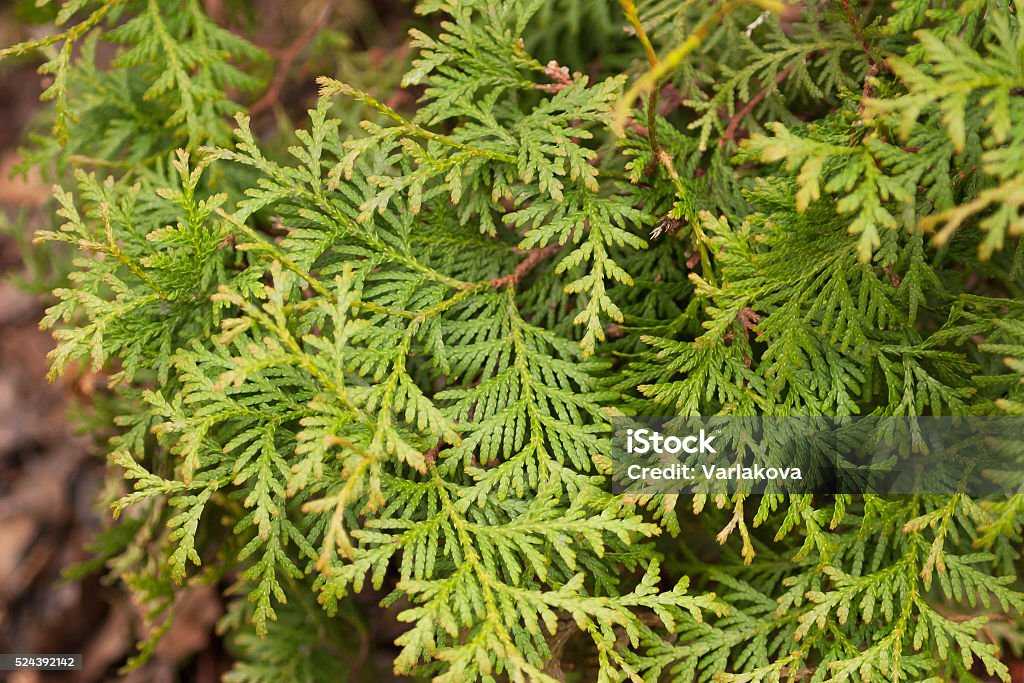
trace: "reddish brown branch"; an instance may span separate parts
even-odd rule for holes
[[[856,38],[860,43],[863,51],[868,61],[869,68],[864,80],[862,92],[861,102],[858,108],[858,113],[861,113],[865,104],[865,100],[870,98],[874,95],[872,80],[877,76],[881,69],[881,65],[875,60],[871,53],[870,47],[854,15],[850,0],[843,0],[842,3],[849,23]]]
[[[491,285],[496,288],[508,285],[516,285],[542,261],[558,251],[562,245],[554,244],[542,248],[532,249],[528,251],[525,259],[517,265],[513,273],[500,277],[496,277],[491,280]]]
[[[278,101],[294,62],[305,48],[309,45],[319,32],[328,22],[332,12],[332,6],[328,2],[320,13],[293,42],[280,50],[276,70],[268,89],[261,98],[250,107],[250,115],[254,116],[274,106]]]
[[[446,444],[443,438],[438,440],[435,446],[427,450],[424,454],[424,460],[427,465],[431,467],[436,463],[437,457],[442,449],[446,446]]]
[[[727,126],[724,133],[724,141],[730,141],[734,140],[739,125],[754,109],[759,104],[764,100],[774,87],[781,83],[793,70],[798,63],[794,62],[777,73],[774,78],[773,84],[765,87],[752,98],[732,117]]]
[[[878,75],[881,69],[877,62],[871,61],[869,69],[865,77],[862,92],[861,101],[858,108],[858,113],[862,112],[867,99],[873,98],[874,92],[873,79]]]
[[[864,52],[868,57],[869,60],[873,62],[871,58],[869,46],[853,12],[850,0],[843,0],[843,7],[855,36],[860,43]]]

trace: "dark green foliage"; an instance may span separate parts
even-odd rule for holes
[[[240,659],[230,681],[361,679],[355,663],[323,655],[357,647],[360,616],[352,594],[381,589],[407,630],[397,638],[396,673],[435,680],[961,681],[1010,677],[1001,650],[1020,639],[988,619],[1019,620],[1020,498],[820,496],[617,497],[608,488],[609,417],[618,411],[649,415],[1024,415],[1024,305],[1021,300],[1024,181],[1024,5],[1001,1],[796,4],[562,0],[421,2],[422,25],[410,33],[417,55],[403,81],[422,95],[411,113],[325,74],[317,102],[285,155],[257,135],[237,100],[258,86],[259,52],[206,17],[199,1],[78,2],[60,11],[69,31],[4,53],[51,47],[55,127],[30,158],[58,173],[56,225],[38,235],[83,250],[43,324],[56,328],[55,374],[78,362],[109,371],[120,414],[109,461],[130,483],[113,504],[137,533],[108,533],[96,546],[107,566],[160,615],[183,581],[228,584],[235,601],[223,625]],[[117,48],[109,68],[95,66],[100,40]],[[360,129],[343,123],[355,102],[366,117]],[[303,660],[306,628],[316,651]]]

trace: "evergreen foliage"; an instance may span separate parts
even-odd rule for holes
[[[207,17],[199,0],[68,0],[56,18],[63,32],[0,52],[5,57],[43,50],[53,106],[52,133],[36,136],[26,158],[54,177],[55,222],[37,236],[81,251],[42,324],[55,330],[54,375],[80,364],[110,375],[111,471],[128,482],[110,503],[121,519],[97,541],[98,560],[166,624],[182,583],[218,583],[234,601],[222,624],[238,662],[231,681],[360,680],[344,654],[388,608],[403,625],[392,667],[403,676],[441,681],[1010,681],[1003,653],[1019,647],[1022,499],[919,496],[620,497],[608,487],[609,418],[618,411],[644,415],[1024,415],[1024,256],[1019,239],[1024,223],[1024,4],[1011,0],[799,3],[553,0],[423,0],[410,40],[416,55],[402,83],[420,96],[407,112],[329,74],[285,154],[257,133],[242,104],[262,87],[263,53]],[[379,591],[381,607],[364,614],[353,596]],[[353,103],[361,109],[361,126],[347,124]]]

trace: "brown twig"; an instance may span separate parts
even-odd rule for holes
[[[525,259],[516,266],[513,273],[500,277],[496,277],[491,280],[491,285],[496,288],[511,285],[516,285],[543,260],[555,253],[561,248],[561,245],[555,244],[541,248],[533,249],[528,251]]]
[[[281,93],[293,64],[300,54],[312,41],[329,20],[333,10],[332,5],[328,2],[319,14],[293,42],[280,50],[278,64],[270,85],[262,97],[250,107],[250,115],[254,116],[274,106],[279,100]]]
[[[618,0],[628,20],[644,48],[648,63],[651,69],[657,69],[660,62],[649,38],[640,20],[634,0]],[[656,85],[648,95],[647,112],[647,132],[650,148],[655,159],[662,163],[666,163],[657,137],[657,126],[656,117],[658,102],[661,88]]]
[[[773,87],[781,83],[793,70],[796,66],[796,61],[776,74],[772,85],[766,86],[745,104],[730,120],[724,132],[723,144],[727,141],[731,141],[735,139],[735,135],[739,125],[754,109],[754,108],[764,100],[771,91]]]
[[[205,10],[207,15],[218,24],[223,26],[227,21],[227,14],[224,0],[206,0],[205,5]]]
[[[869,69],[865,77],[862,92],[861,102],[858,107],[858,113],[862,113],[866,100],[874,96],[874,88],[872,82],[874,78],[878,75],[881,70],[880,66],[877,62],[871,61]]]
[[[861,102],[858,108],[858,114],[861,113],[865,105],[865,100],[873,96],[873,89],[872,80],[877,76],[881,69],[881,65],[872,56],[870,47],[854,15],[850,0],[843,0],[842,4],[848,20],[856,38],[860,43],[863,51],[868,61],[869,68],[864,81],[862,93]]]
[[[435,446],[427,450],[424,454],[424,459],[428,467],[434,465],[440,452],[446,445],[444,438],[438,440]]]
[[[843,0],[843,7],[855,36],[861,44],[863,50],[870,60],[870,49],[865,37],[854,16],[850,0]]]

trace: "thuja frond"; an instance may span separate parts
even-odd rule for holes
[[[53,221],[37,235],[78,252],[42,324],[55,330],[54,376],[83,364],[109,378],[110,467],[126,481],[107,501],[120,521],[97,541],[95,566],[105,565],[160,625],[133,665],[153,654],[181,584],[230,585],[231,604],[221,626],[236,663],[227,680],[256,681],[370,677],[362,648],[376,647],[374,620],[389,621],[390,665],[398,675],[443,681],[926,681],[1010,678],[1004,653],[1024,602],[1017,579],[1024,514],[1020,496],[799,494],[618,496],[610,492],[613,416],[1011,416],[1024,414],[1024,253],[1021,247],[1021,7],[1009,2],[769,3],[517,1],[421,1],[402,98],[324,74],[297,131],[237,104],[258,84],[260,52],[206,15],[199,1],[130,0],[65,2],[54,35],[5,50],[0,57],[46,51],[59,139],[42,135],[28,158],[55,179]]]

